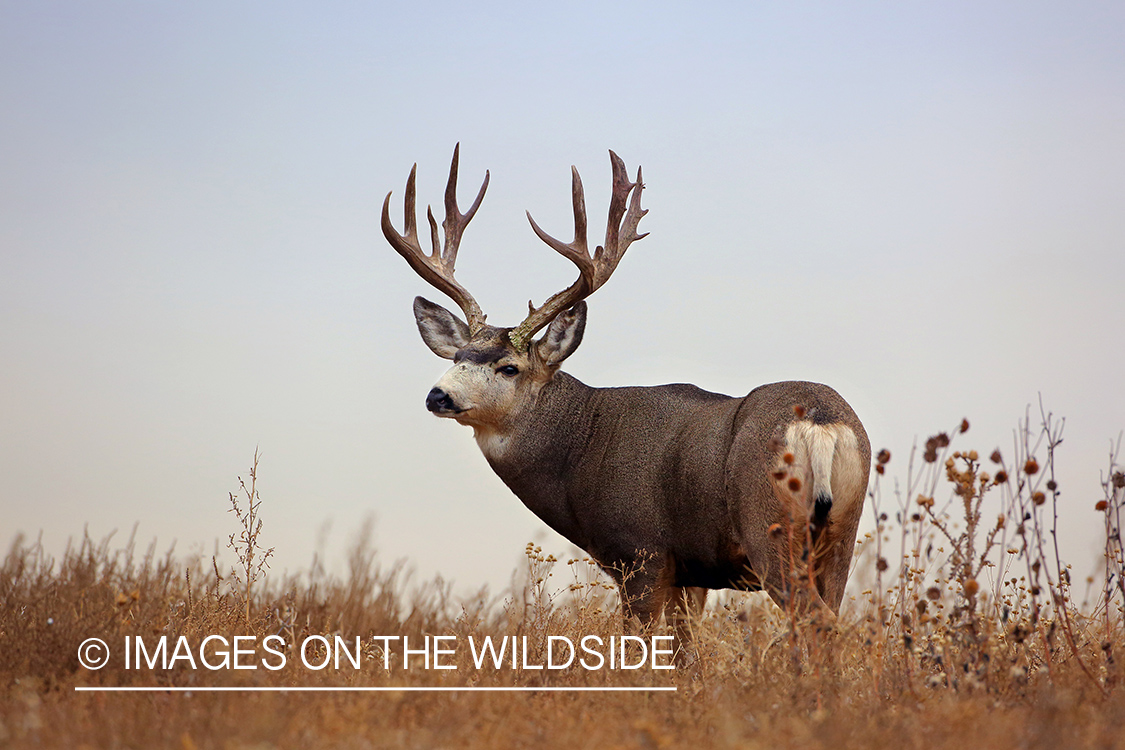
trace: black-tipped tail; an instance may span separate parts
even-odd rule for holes
[[[832,506],[833,500],[830,494],[822,492],[817,495],[815,500],[812,514],[810,522],[814,531],[819,531],[826,526]]]

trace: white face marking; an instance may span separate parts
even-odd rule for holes
[[[532,408],[541,390],[551,379],[555,371],[535,356],[535,352],[518,352],[502,346],[492,346],[487,341],[461,349],[455,355],[458,359],[433,387],[443,392],[447,399],[446,406],[433,413],[472,427],[476,441],[484,454],[491,459],[502,457],[509,448],[514,437],[513,428],[525,419],[527,411]]]
[[[492,372],[492,367],[484,365],[462,362],[451,367],[437,382],[434,387],[440,389],[450,396],[459,411],[458,413],[446,413],[439,415],[458,419],[462,412],[467,413],[479,408],[482,401],[487,401]]]
[[[440,413],[439,416],[449,417],[480,430],[503,433],[539,389],[531,378],[524,376],[522,366],[518,375],[509,375],[499,370],[509,363],[506,358],[495,363],[483,364],[464,361],[452,366],[434,386],[449,395],[457,411]]]

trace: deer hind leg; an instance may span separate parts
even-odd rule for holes
[[[705,604],[708,590],[700,587],[675,587],[672,592],[671,600],[666,610],[666,618],[672,626],[675,637],[675,659],[677,666],[687,668],[694,664],[698,658],[695,646],[695,630],[698,626]]]
[[[787,551],[792,561],[791,577],[794,582],[794,594],[816,608],[825,607],[834,614],[838,612],[842,600],[866,484],[855,435],[848,427],[838,424],[818,425],[807,420],[788,424],[771,476],[774,492],[789,522]]]
[[[771,512],[763,519],[768,525],[763,538],[745,540],[744,544],[753,569],[765,589],[781,608],[801,617],[812,616],[833,621],[835,612],[824,599],[820,576],[821,549],[827,538],[825,531],[831,524],[834,501],[831,483],[831,470],[836,438],[834,431],[803,419],[780,427],[768,444],[768,489],[762,488],[773,500]],[[750,527],[760,533],[760,528]]]
[[[867,488],[869,464],[861,454],[856,434],[843,425],[834,425],[837,437],[831,464],[831,488],[833,504],[830,520],[820,541],[818,559],[820,589],[825,601],[837,612],[842,602],[854,551],[855,538],[863,508]]]
[[[648,628],[657,621],[672,598],[675,588],[673,584],[674,572],[670,557],[663,555],[657,555],[639,550],[634,561],[613,566],[612,574],[617,582],[621,597],[624,618],[628,621],[635,619],[641,628]]]

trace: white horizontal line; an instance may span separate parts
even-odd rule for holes
[[[417,686],[363,686],[357,687],[335,686],[260,686],[254,687],[218,686],[185,687],[180,686],[75,686],[75,692],[675,692],[677,687],[644,687],[622,686],[591,687],[533,686],[503,686],[463,687],[437,686],[433,687]]]

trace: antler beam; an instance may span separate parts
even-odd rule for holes
[[[528,218],[536,235],[554,250],[573,262],[579,270],[579,277],[570,287],[552,296],[538,309],[529,302],[529,316],[507,335],[517,350],[526,348],[533,335],[549,323],[559,314],[589,296],[608,280],[631,243],[644,237],[647,233],[638,235],[636,230],[642,217],[648,212],[639,205],[643,186],[641,170],[638,166],[636,182],[630,182],[624,163],[614,152],[609,151],[613,174],[613,186],[604,245],[598,246],[592,256],[588,252],[585,201],[581,180],[577,169],[572,166],[572,195],[575,231],[574,241],[566,244],[544,232],[536,223],[528,211]]]
[[[465,214],[461,214],[457,206],[456,191],[459,157],[459,142],[455,148],[445,195],[444,244],[439,244],[437,224],[431,209],[427,207],[433,251],[428,255],[423,252],[418,239],[415,201],[416,163],[412,168],[407,182],[404,200],[405,234],[399,234],[392,224],[389,214],[391,192],[387,195],[382,208],[381,228],[386,238],[393,247],[424,280],[454,300],[464,313],[471,333],[475,333],[484,327],[486,316],[470,293],[454,279],[454,268],[462,234],[480,206],[489,182],[488,170],[476,199]]]

